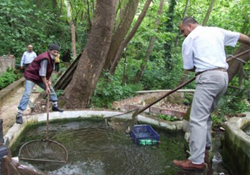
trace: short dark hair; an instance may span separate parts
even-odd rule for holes
[[[186,17],[182,19],[182,24],[184,25],[188,25],[189,23],[194,24],[198,24],[198,22],[192,17]]]

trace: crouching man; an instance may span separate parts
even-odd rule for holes
[[[58,45],[55,43],[49,46],[49,50],[37,56],[34,60],[25,71],[24,75],[26,80],[25,81],[25,90],[19,105],[18,108],[18,112],[16,118],[16,123],[21,124],[23,123],[22,116],[23,116],[23,112],[27,107],[31,92],[32,92],[33,88],[36,84],[42,88],[46,91],[46,94],[50,94],[50,98],[52,102],[52,110],[55,111],[63,112],[63,110],[58,107],[57,102],[58,101],[57,96],[54,90],[51,86],[51,76],[53,71],[54,65],[54,61],[57,56],[60,49]]]

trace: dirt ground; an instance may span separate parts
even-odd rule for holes
[[[2,120],[3,118],[3,130],[4,136],[10,127],[11,128],[14,124],[15,124],[17,111],[17,106],[18,106],[24,91],[24,87],[20,88],[7,99],[0,107],[0,116]],[[31,102],[35,102],[34,101],[37,97],[40,94],[35,91],[32,93],[30,98]],[[26,114],[27,115],[31,114],[31,110],[29,106],[28,107],[24,112],[24,118]]]

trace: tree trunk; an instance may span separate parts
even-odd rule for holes
[[[69,85],[66,89],[65,92],[66,108],[74,109],[79,108],[86,108],[93,93],[97,82],[101,74],[102,70],[110,45],[112,36],[112,32],[114,23],[115,12],[115,8],[117,0],[97,0],[97,3],[95,17],[92,26],[91,32],[88,39],[87,44],[85,48],[79,61],[78,65],[71,81]]]
[[[124,65],[123,69],[124,67],[123,72],[122,85],[123,87],[127,82],[128,78],[127,71],[127,64],[126,55],[124,61]]]
[[[140,67],[141,69],[137,72],[134,82],[139,82],[142,76],[147,64],[149,58],[153,50],[153,47],[156,40],[156,36],[153,36],[150,42],[147,52],[146,57],[143,58],[145,59],[143,59]],[[156,33],[158,31],[159,23],[160,22],[159,17],[161,16],[164,2],[164,0],[161,0],[160,2],[159,9],[157,14],[157,18],[155,24],[155,29]]]
[[[137,20],[133,28],[126,38],[122,43],[119,48],[116,54],[114,60],[113,58],[112,64],[109,70],[111,74],[114,74],[116,68],[119,62],[120,62],[121,56],[124,51],[124,50],[129,42],[135,34],[140,25],[144,18],[148,9],[150,4],[151,4],[152,0],[147,0],[142,11]]]
[[[89,0],[85,0],[87,1],[85,2],[87,5],[87,30],[86,28],[87,34],[91,31],[92,24],[90,12],[90,7]]]
[[[67,9],[67,13],[68,21],[70,25],[71,29],[71,35],[72,45],[72,49],[73,59],[77,58],[76,57],[76,44],[75,31],[75,27],[74,23],[72,19],[71,8],[71,6],[68,0],[66,0],[64,1]]]
[[[172,48],[172,43],[171,41],[167,41],[164,43],[164,47],[165,53],[164,52],[165,63],[165,67],[166,69],[170,69],[170,71],[173,67],[172,62],[172,54],[171,56]],[[176,2],[176,0],[171,0],[170,2],[168,14],[169,19],[166,24],[166,32],[173,32],[174,28],[174,22],[173,17],[174,19],[174,13]]]
[[[210,5],[208,9],[205,17],[202,24],[204,26],[206,26],[210,15],[212,11],[215,0],[211,0]]]
[[[76,50],[76,41],[75,30],[75,26],[73,21],[71,21],[70,24],[71,28],[71,32],[72,44],[72,49],[73,59],[76,59],[77,55]]]
[[[238,72],[241,64],[241,62],[239,60],[235,59],[233,61],[229,62],[229,70],[228,68],[229,81],[229,83]],[[239,53],[249,49],[249,46],[245,44],[243,44],[235,51],[234,55],[235,55]],[[239,57],[240,59],[246,61],[244,62],[248,62],[250,58],[250,53],[243,55]]]
[[[109,70],[113,60],[124,38],[128,32],[132,22],[136,13],[139,2],[139,0],[129,0],[125,10],[125,14],[123,19],[120,19],[121,21],[118,26],[117,30],[116,30],[114,35],[112,38],[112,40],[108,54],[104,65],[104,69]]]
[[[187,0],[186,3],[185,8],[183,14],[183,18],[185,18],[188,10],[188,7],[190,0]],[[177,38],[176,37],[175,47],[177,47],[179,42],[179,39],[181,35],[181,31],[179,30]]]

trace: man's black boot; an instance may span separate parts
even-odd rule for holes
[[[18,112],[16,116],[16,123],[18,124],[22,124],[23,123],[23,119],[22,118],[23,114],[20,112]]]
[[[64,111],[57,106],[52,106],[52,111],[55,111],[62,112]]]

